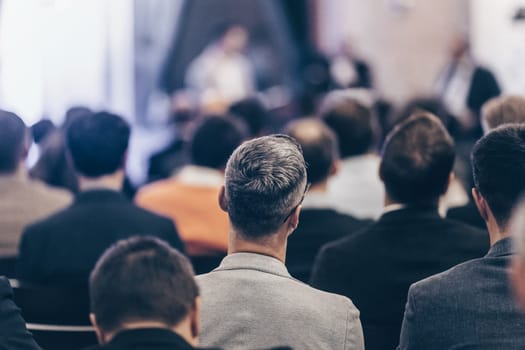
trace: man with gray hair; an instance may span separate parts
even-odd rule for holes
[[[228,254],[218,268],[207,274],[197,277],[202,296],[202,345],[236,349],[251,349],[278,346],[289,346],[295,349],[363,349],[363,336],[358,311],[349,299],[314,289],[290,276],[284,264],[288,237],[298,225],[302,199],[307,188],[306,167],[300,147],[292,138],[282,135],[272,135],[248,141],[237,148],[229,160],[225,172],[225,183],[219,195],[219,203],[222,209],[228,212],[230,223],[229,247]]]

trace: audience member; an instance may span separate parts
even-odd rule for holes
[[[191,264],[183,255],[161,240],[151,237],[134,237],[116,243],[109,248],[98,261],[90,277],[91,320],[95,328],[100,345],[91,349],[138,349],[194,349],[198,342],[200,302],[199,291],[193,275]]]
[[[328,179],[337,172],[339,162],[337,138],[333,132],[319,120],[311,118],[291,122],[285,129],[287,134],[292,137],[300,144],[307,167],[307,179],[311,185],[303,201],[299,225],[292,235],[288,239],[286,259],[286,265],[291,275],[305,283],[309,283],[312,266],[315,258],[321,246],[329,242],[356,232],[371,222],[356,219],[352,216],[340,213],[331,208],[327,191]]]
[[[267,130],[271,123],[270,115],[266,108],[258,98],[254,97],[247,97],[233,104],[229,108],[229,112],[234,117],[238,118],[248,126],[249,132],[251,137],[258,137],[267,134]]]
[[[72,165],[66,154],[65,132],[71,122],[80,116],[87,115],[91,115],[92,111],[85,107],[77,106],[69,109],[66,113],[64,121],[60,128],[52,130],[42,141],[40,147],[40,155],[35,165],[30,170],[30,177],[41,180],[51,186],[66,189],[75,194],[79,191],[78,182]]]
[[[123,183],[126,153],[130,132],[129,126],[121,117],[105,112],[101,112],[91,115],[87,114],[78,117],[72,121],[66,132],[66,142],[75,169],[79,178],[80,191],[71,206],[25,229],[22,238],[18,266],[19,277],[24,280],[46,284],[87,284],[89,273],[104,250],[117,240],[133,235],[153,234],[167,241],[175,247],[182,249],[182,244],[172,221],[137,207],[131,203],[119,192]]]
[[[166,147],[152,155],[149,160],[148,173],[148,182],[164,179],[172,176],[175,171],[190,162],[187,152],[188,145],[191,137],[191,131],[197,119],[197,105],[196,98],[190,93],[185,91],[181,91],[174,94],[171,100],[171,114],[168,127],[173,129],[173,139]]]
[[[25,226],[67,206],[71,201],[71,195],[65,191],[50,188],[38,181],[31,181],[28,177],[24,163],[30,143],[29,138],[29,131],[22,120],[15,114],[5,111],[0,111],[0,192],[2,196],[0,203],[0,257],[16,257],[18,253],[18,247],[22,232]]]
[[[485,134],[502,125],[512,123],[525,123],[525,97],[514,95],[493,98],[483,105],[481,119],[483,129]],[[480,215],[475,204],[473,198],[468,204],[449,209],[447,213],[447,217],[452,219],[457,220],[479,227],[485,228],[485,222]]]
[[[339,141],[339,148],[342,159],[339,173],[332,177],[329,182],[329,192],[333,200],[333,204],[337,210],[361,218],[377,218],[381,213],[383,205],[384,190],[378,175],[380,158],[372,151],[375,141],[372,111],[353,98],[350,92],[340,91],[334,91],[326,98],[321,109],[321,115],[326,123],[335,133]]]
[[[438,118],[428,113],[418,113],[398,125],[388,136],[382,152],[380,175],[386,190],[384,213],[378,222],[358,234],[329,244],[322,248],[316,261],[312,275],[312,286],[350,297],[361,312],[366,349],[394,349],[398,343],[408,288],[413,283],[436,273],[441,272],[459,263],[485,254],[489,246],[485,232],[457,222],[441,218],[438,212],[438,200],[446,191],[451,178],[454,159],[454,146],[451,138]]]
[[[400,341],[400,349],[448,349],[466,347],[477,349],[521,349],[525,347],[525,315],[520,311],[511,294],[506,270],[512,260],[513,252],[511,245],[509,220],[513,209],[525,187],[525,166],[523,162],[525,155],[525,126],[510,125],[492,131],[477,142],[472,153],[472,163],[475,185],[473,192],[474,199],[482,217],[486,221],[491,244],[488,254],[481,258],[469,261],[454,267],[449,270],[416,283],[410,287]]]
[[[230,223],[229,254],[215,271],[197,277],[202,293],[202,344],[234,349],[252,349],[273,346],[289,346],[295,349],[363,349],[363,340],[358,311],[348,298],[316,290],[291,277],[284,264],[287,238],[298,225],[302,199],[307,188],[305,163],[299,146],[292,138],[282,135],[274,135],[259,138],[243,143],[229,159],[225,173],[225,184],[220,193],[219,200],[222,209],[228,212]]]
[[[20,310],[13,301],[13,292],[9,283],[8,279],[4,277],[0,277],[0,348],[5,349],[28,350],[41,350],[34,340],[30,332],[26,328],[25,322],[20,315]]]
[[[242,141],[244,137],[244,132],[234,121],[227,117],[219,116],[210,116],[204,118],[202,122],[197,128],[192,139],[190,149],[192,164],[184,167],[170,179],[159,181],[144,187],[136,196],[136,203],[143,207],[175,220],[189,255],[210,255],[227,252],[228,243],[228,221],[227,214],[220,210],[217,199],[220,188],[224,180],[224,168],[229,157],[233,151]]]
[[[505,124],[516,123],[525,123],[525,97],[517,95],[507,95],[505,96],[497,97],[490,100],[483,105],[481,114],[483,130],[485,134],[498,127]]]
[[[512,256],[512,261],[508,271],[510,281],[513,292],[516,299],[520,305],[522,311],[525,311],[525,200],[522,198],[519,205],[514,209],[510,224],[510,230],[512,234],[513,251],[516,255]]]

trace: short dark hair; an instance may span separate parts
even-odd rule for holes
[[[299,205],[307,184],[305,163],[300,146],[294,139],[285,135],[270,135],[245,142],[235,150],[228,162],[225,173],[225,194],[229,217],[232,225],[244,237],[250,239],[256,239],[275,233],[290,214],[294,207]]]
[[[71,155],[75,170],[86,177],[97,177],[112,174],[123,167],[125,155],[128,145],[130,133],[130,128],[127,122],[122,118],[117,115],[106,112],[99,112],[94,114],[83,114],[76,117],[74,119],[66,130],[66,140],[68,149]]]
[[[24,154],[28,133],[27,127],[19,116],[11,112],[0,110],[0,173],[10,173],[16,170]]]
[[[211,116],[205,116],[197,127],[193,135],[190,146],[190,150],[192,162],[196,165],[218,169],[224,168],[229,157],[238,145],[242,142],[245,137],[245,132],[240,124],[227,116],[213,115]]]
[[[452,170],[455,156],[455,152],[453,140],[439,119],[431,113],[416,113],[395,127],[388,135],[382,150],[382,158],[380,166],[380,176],[391,199],[403,204],[416,205],[436,204],[440,196],[446,192],[450,174]]]
[[[487,202],[500,228],[504,228],[507,224],[513,208],[518,202],[525,189],[525,125],[507,124],[490,132],[479,140],[474,147],[471,156],[472,167],[475,186]]]
[[[307,167],[307,174],[308,182],[312,184],[316,184],[328,178],[332,167],[338,158],[338,145],[336,136],[326,125],[319,120],[314,118],[308,118],[290,122],[285,128],[285,133],[294,138],[300,144]]]
[[[325,122],[336,134],[339,141],[339,148],[341,157],[345,158],[366,153],[371,149],[375,141],[373,121],[373,117],[371,109],[362,104],[352,97],[347,95],[343,92],[334,92],[326,98],[321,107],[320,113]]]
[[[502,96],[493,98],[486,102],[482,107],[482,119],[484,126],[489,130],[484,130],[487,132],[504,124],[515,123],[525,123],[525,97],[516,95],[511,95],[509,96]]]
[[[170,326],[176,326],[193,309],[199,292],[191,265],[187,258],[163,241],[153,237],[147,237],[141,236],[119,241],[104,252],[90,275],[90,288],[91,312],[95,314],[99,327],[108,332],[117,332],[124,323],[132,321],[155,321],[162,322]]]
[[[254,97],[247,97],[233,104],[229,108],[229,112],[235,117],[237,117],[241,120],[248,126],[251,136],[254,137],[259,136],[268,123],[270,118],[266,108],[258,98]]]

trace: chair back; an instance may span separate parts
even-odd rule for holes
[[[87,286],[78,287],[60,286],[40,286],[15,280],[10,280],[14,293],[15,303],[20,307],[22,316],[26,322],[28,330],[32,332],[36,341],[43,349],[58,350],[68,350],[80,349],[97,343],[95,332],[89,321],[89,295]]]

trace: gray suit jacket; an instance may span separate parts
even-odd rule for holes
[[[219,267],[211,272],[197,277],[202,297],[202,311],[201,316],[202,328],[200,340],[202,345],[206,347],[212,346],[227,349],[258,349],[279,346],[289,346],[297,350],[342,349],[363,349],[363,337],[359,316],[359,312],[348,298],[317,290],[291,277],[284,264],[272,257],[250,253],[237,253],[226,256]]]
[[[456,266],[449,270],[416,283],[410,287],[406,309],[401,332],[400,350],[413,349],[438,350],[453,349],[525,349],[525,315],[519,309],[512,296],[506,270],[512,254],[510,238],[506,238],[495,243],[485,257],[469,261]]]

